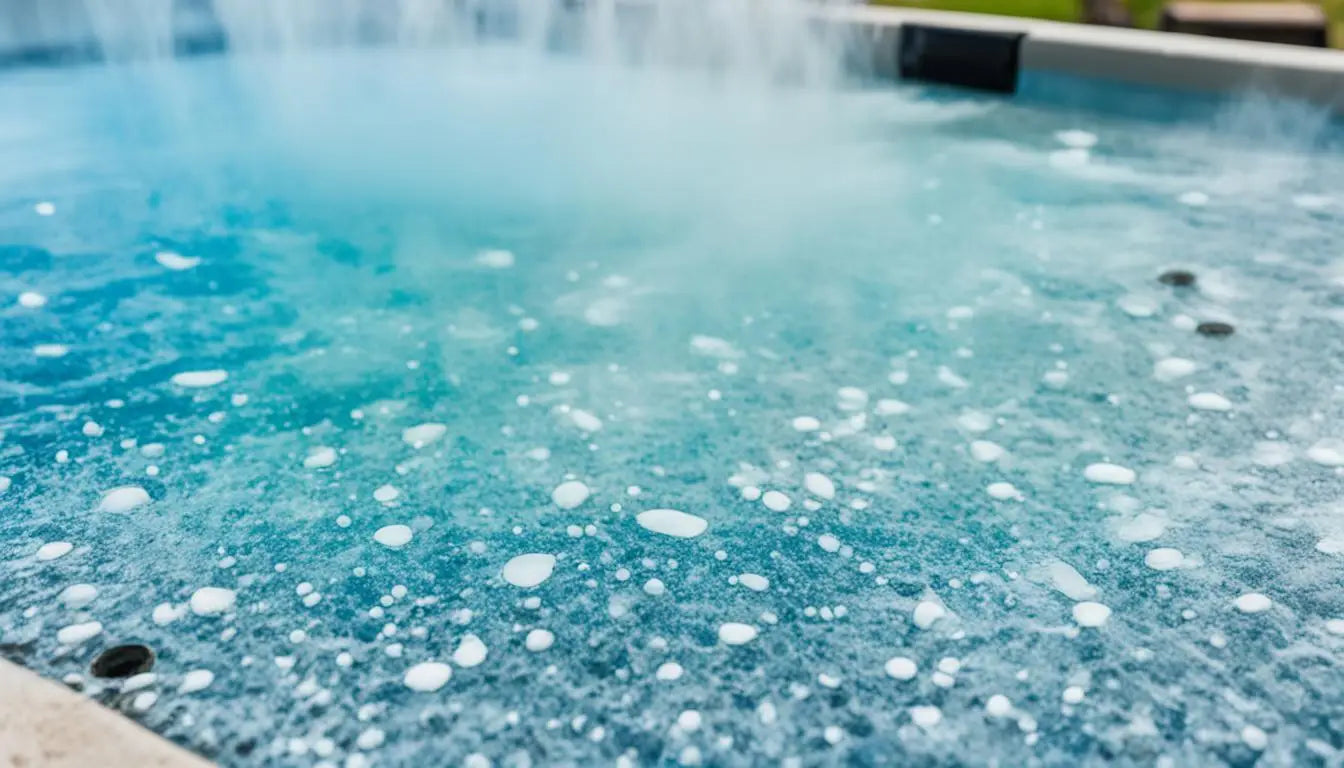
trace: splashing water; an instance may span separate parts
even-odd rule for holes
[[[613,21],[622,7],[525,4],[487,25],[457,4],[216,1],[231,53],[174,59],[170,33],[190,22],[184,6],[112,3],[81,4],[107,54],[106,66],[0,71],[0,345],[0,644],[8,656],[82,690],[224,765],[498,764],[1230,764],[1299,765],[1339,760],[1344,601],[1336,587],[1344,541],[1338,500],[1344,449],[1340,409],[1341,159],[1337,126],[1315,113],[1247,100],[1186,122],[868,82],[842,74],[842,42],[786,8],[747,3],[663,3],[637,45]],[[99,650],[128,643],[154,649],[154,679],[129,686],[87,672]],[[1126,104],[1121,88],[1084,82],[1092,97]]]

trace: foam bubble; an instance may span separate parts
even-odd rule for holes
[[[900,400],[887,398],[877,400],[874,411],[881,416],[885,416],[904,415],[912,409],[910,405]]]
[[[170,270],[177,271],[183,271],[193,269],[201,263],[201,259],[197,257],[187,257],[175,252],[169,251],[160,251],[155,254],[155,259],[158,264]]]
[[[916,675],[918,670],[916,662],[908,657],[897,656],[889,659],[885,662],[884,667],[885,674],[890,677],[897,680],[906,681],[913,679]]]
[[[18,304],[22,307],[32,309],[43,308],[48,302],[47,297],[40,293],[32,291],[23,291],[18,298]]]
[[[674,681],[681,678],[684,673],[683,667],[678,663],[674,661],[670,661],[662,664],[655,670],[655,678],[661,681]]]
[[[215,675],[212,671],[204,669],[188,671],[184,676],[178,690],[182,693],[190,693],[199,691],[208,687],[213,683]]]
[[[1261,593],[1252,592],[1241,595],[1234,600],[1234,606],[1239,612],[1250,614],[1263,612],[1269,610],[1272,606],[1272,600],[1267,596]]]
[[[499,249],[491,249],[478,252],[475,258],[475,262],[482,266],[493,269],[507,269],[513,267],[515,263],[515,256],[511,251]]]
[[[1319,440],[1307,449],[1305,453],[1306,457],[1313,462],[1328,467],[1339,467],[1344,466],[1344,440],[1333,438],[1326,438]]]
[[[756,627],[748,624],[733,622],[727,622],[720,625],[718,629],[718,637],[721,642],[727,645],[736,646],[745,644],[755,639],[759,633]]]
[[[590,491],[587,485],[579,481],[568,481],[560,484],[553,491],[551,497],[554,504],[561,509],[573,509],[581,505],[588,499]]]
[[[303,461],[303,466],[310,469],[325,468],[332,466],[337,462],[338,455],[335,449],[323,446],[313,449]]]
[[[403,684],[409,689],[419,692],[433,692],[439,690],[451,679],[452,669],[450,665],[440,662],[429,661],[416,664],[406,670],[403,677]]]
[[[769,587],[769,581],[766,577],[753,573],[743,573],[738,575],[737,579],[739,584],[753,591],[761,592],[766,591]]]
[[[1085,601],[1074,604],[1072,614],[1075,621],[1080,627],[1098,628],[1106,624],[1112,612],[1110,608],[1102,603],[1090,601]]]
[[[772,490],[764,493],[761,499],[762,503],[769,509],[776,512],[783,512],[788,510],[792,503],[791,499],[785,494],[779,491]]]
[[[49,542],[40,546],[35,554],[36,561],[49,561],[61,558],[73,550],[74,546],[71,542],[58,541],[56,542]]]
[[[1092,483],[1105,484],[1124,485],[1133,484],[1137,478],[1136,473],[1131,469],[1118,465],[1104,462],[1089,464],[1084,470],[1084,478]]]
[[[433,422],[426,422],[404,429],[402,433],[403,442],[418,449],[442,439],[447,434],[447,426],[441,423]]]
[[[233,590],[217,587],[202,587],[193,592],[189,600],[190,610],[195,614],[201,616],[217,615],[232,610],[236,602],[236,594]]]
[[[228,372],[221,369],[208,369],[210,370],[188,371],[180,372],[171,376],[171,383],[184,388],[207,388],[219,385],[228,379]]]
[[[1182,378],[1191,375],[1196,371],[1198,366],[1194,361],[1182,358],[1170,357],[1159,360],[1154,364],[1153,375],[1158,381],[1167,382]]]
[[[461,640],[452,657],[454,663],[460,667],[465,668],[474,667],[484,662],[488,653],[487,647],[479,637],[473,634],[466,634]]]
[[[1208,392],[1189,394],[1188,403],[1193,409],[1220,412],[1225,412],[1232,410],[1232,403],[1225,397],[1216,393]]]
[[[582,431],[587,432],[595,432],[600,431],[603,427],[603,423],[601,419],[590,412],[579,409],[572,409],[569,414],[571,422]]]
[[[98,506],[99,511],[119,513],[129,511],[149,503],[151,499],[147,491],[138,486],[121,486],[105,492]]]
[[[793,428],[799,432],[811,432],[819,430],[822,427],[820,421],[814,417],[808,416],[800,416],[794,418],[791,423]]]
[[[957,425],[962,429],[968,432],[975,433],[982,433],[991,429],[994,424],[993,418],[989,415],[980,411],[969,410],[962,413],[957,419]]]
[[[57,640],[60,644],[70,646],[79,645],[101,634],[103,630],[102,624],[97,621],[91,621],[65,626],[57,631]]]
[[[935,623],[947,615],[947,610],[939,603],[928,599],[917,604],[912,614],[913,623],[922,630],[930,629]]]
[[[378,543],[386,547],[396,549],[406,546],[411,540],[413,536],[412,528],[403,524],[394,524],[379,528],[374,534],[373,538]]]
[[[42,201],[35,204],[33,209],[36,214],[40,216],[51,216],[55,214],[56,210],[55,205],[48,201]]]
[[[1017,488],[1010,483],[1006,482],[996,482],[990,484],[986,490],[989,496],[997,500],[1021,500],[1025,497]]]
[[[970,454],[974,460],[984,463],[992,463],[1001,459],[1005,454],[1005,450],[1000,446],[994,442],[981,440],[975,440],[970,445]]]
[[[509,560],[502,569],[502,576],[506,582],[516,587],[529,588],[537,586],[543,583],[551,577],[556,563],[556,557],[550,554],[538,553],[530,553],[517,556]]]
[[[741,353],[729,342],[720,338],[704,335],[693,335],[690,341],[690,347],[693,353],[725,359],[730,359],[739,357]]]
[[[1164,571],[1173,570],[1182,566],[1184,562],[1183,553],[1178,549],[1166,547],[1150,550],[1145,556],[1144,563],[1153,570]]]
[[[57,358],[64,357],[69,351],[69,347],[63,344],[49,343],[35,345],[32,352],[36,357],[43,358]]]
[[[707,530],[708,522],[703,518],[677,510],[669,509],[654,509],[641,512],[637,517],[638,524],[647,530],[661,534],[681,538],[693,538],[702,534]]]
[[[1057,131],[1053,137],[1060,143],[1068,147],[1075,149],[1090,149],[1098,144],[1098,135],[1084,130],[1073,129]]]
[[[373,498],[377,501],[384,504],[388,504],[399,498],[401,490],[389,484],[384,484],[373,491]]]
[[[942,721],[942,712],[937,706],[913,706],[908,709],[912,721],[921,728],[928,729],[935,727]]]
[[[552,647],[555,638],[553,633],[548,630],[539,628],[531,630],[526,636],[524,643],[526,649],[532,652],[542,652]]]
[[[96,587],[91,584],[81,583],[68,586],[59,593],[58,599],[66,608],[73,609],[81,608],[91,603],[99,595]]]
[[[815,472],[810,472],[805,474],[804,481],[804,486],[807,491],[814,496],[821,499],[829,500],[835,497],[836,489],[834,484],[829,477],[823,474]]]

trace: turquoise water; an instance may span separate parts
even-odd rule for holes
[[[1340,760],[1344,637],[1341,387],[1344,170],[1337,127],[1308,110],[1245,99],[1183,121],[883,83],[802,89],[695,73],[620,69],[487,48],[458,53],[386,51],[0,73],[0,379],[0,642],[6,655],[75,687],[224,765],[965,764],[1328,765]],[[97,680],[87,669],[100,650],[133,641],[157,652],[153,680]],[[1171,269],[1194,273],[1193,287],[1159,281]],[[1214,320],[1234,326],[1230,337],[1195,330]]]

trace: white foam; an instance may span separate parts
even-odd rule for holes
[[[34,212],[40,216],[52,216],[56,211],[55,205],[48,201],[42,201],[34,204]]]
[[[743,573],[738,575],[737,579],[739,584],[753,591],[761,592],[766,591],[769,587],[769,581],[766,577],[753,573]]]
[[[1197,207],[1207,205],[1210,200],[1209,194],[1199,191],[1188,191],[1178,196],[1177,200],[1181,203],[1188,206]]]
[[[175,606],[170,603],[162,603],[155,606],[151,616],[153,622],[157,625],[161,626],[169,624],[183,617],[186,613],[188,609],[186,605],[179,605]]]
[[[403,524],[394,524],[379,528],[372,536],[377,543],[390,548],[396,549],[406,546],[411,540],[413,536],[412,528]]]
[[[656,679],[662,681],[674,681],[681,678],[684,673],[683,667],[678,663],[674,661],[670,661],[662,664],[656,669],[655,674]]]
[[[47,343],[36,345],[33,349],[33,354],[40,358],[57,358],[64,357],[69,351],[69,347],[63,344]]]
[[[1068,147],[1075,149],[1089,149],[1095,146],[1098,142],[1098,138],[1096,134],[1083,130],[1072,129],[1057,131],[1054,135],[1055,139],[1060,143]]]
[[[409,689],[419,692],[433,692],[442,688],[452,678],[452,669],[450,665],[440,662],[429,661],[416,664],[406,670],[403,677],[403,684]]]
[[[1272,606],[1272,600],[1267,596],[1260,593],[1252,592],[1241,595],[1234,600],[1234,606],[1239,612],[1250,614],[1263,612],[1269,610]]]
[[[1025,497],[1017,488],[1010,483],[1006,482],[996,482],[990,484],[986,489],[989,496],[997,500],[1021,500]]]
[[[1097,628],[1106,624],[1111,614],[1111,609],[1102,603],[1090,601],[1077,602],[1073,607],[1072,614],[1075,621],[1081,627]]]
[[[49,542],[41,545],[35,553],[35,557],[37,561],[49,561],[61,558],[73,550],[74,546],[71,542],[59,541],[57,542]]]
[[[925,630],[929,629],[938,621],[946,616],[947,612],[943,605],[935,601],[925,600],[917,604],[912,614],[913,623],[920,629]]]
[[[885,674],[890,677],[897,680],[906,681],[913,679],[917,674],[918,668],[916,662],[907,657],[896,656],[889,659],[885,662],[884,667]]]
[[[590,491],[587,485],[579,481],[573,480],[561,483],[553,491],[551,497],[554,504],[561,509],[573,509],[584,503],[590,495]]]
[[[822,427],[820,421],[814,417],[808,416],[800,416],[793,419],[791,423],[794,429],[799,432],[811,432],[819,430]]]
[[[1290,463],[1294,458],[1294,452],[1291,446],[1283,442],[1277,441],[1258,441],[1253,445],[1252,460],[1255,464],[1266,467],[1275,467]]]
[[[384,504],[388,504],[396,500],[400,495],[400,490],[394,486],[389,484],[385,484],[375,489],[372,495],[374,499],[379,502]]]
[[[1170,357],[1159,360],[1154,364],[1153,375],[1158,381],[1167,382],[1182,378],[1192,374],[1199,368],[1194,361],[1176,357]]]
[[[1188,403],[1193,409],[1220,412],[1225,412],[1232,410],[1232,403],[1225,397],[1216,393],[1207,392],[1189,394]]]
[[[972,410],[968,410],[963,412],[957,419],[957,425],[962,429],[968,432],[975,433],[982,433],[991,429],[994,424],[993,418],[984,412]]]
[[[1268,735],[1261,729],[1254,725],[1248,724],[1241,729],[1240,734],[1242,740],[1245,745],[1252,750],[1257,751],[1263,751],[1268,745]]]
[[[833,535],[829,534],[824,534],[818,537],[818,544],[825,552],[834,553],[839,551],[841,547],[841,543],[839,539]]]
[[[1089,464],[1084,470],[1084,478],[1092,483],[1104,484],[1125,485],[1132,484],[1137,480],[1137,475],[1133,470],[1119,465],[1104,462]]]
[[[1097,589],[1087,581],[1085,577],[1071,565],[1061,560],[1056,559],[1049,562],[1045,567],[1046,574],[1054,588],[1071,599],[1077,601],[1089,600],[1097,596]]]
[[[946,386],[956,389],[960,389],[968,387],[969,383],[963,378],[946,366],[940,366],[937,371],[937,375],[938,381]]]
[[[215,676],[212,671],[204,669],[188,671],[183,677],[178,690],[182,693],[190,693],[199,691],[208,687],[213,683]]]
[[[513,253],[507,250],[497,249],[491,249],[478,252],[475,258],[475,262],[482,266],[493,269],[507,269],[513,267],[515,263],[515,257]]]
[[[0,476],[0,493],[3,493],[9,490],[12,485],[12,479],[8,476]]]
[[[474,667],[484,662],[488,653],[487,647],[479,637],[473,634],[464,635],[452,657],[454,663],[460,667],[465,668]]]
[[[1344,441],[1336,438],[1326,438],[1319,440],[1307,449],[1305,453],[1306,457],[1313,462],[1328,467],[1339,467],[1344,466]]]
[[[90,584],[81,583],[68,586],[59,593],[58,599],[66,608],[73,609],[81,608],[92,602],[99,595],[96,587]]]
[[[992,463],[1001,459],[1005,454],[1005,450],[999,445],[991,441],[977,440],[970,443],[970,454],[974,460],[984,463]]]
[[[532,630],[526,635],[524,643],[526,649],[532,652],[542,652],[552,647],[555,639],[554,634],[549,630],[537,628]]]
[[[403,441],[414,448],[418,449],[442,439],[447,434],[447,426],[441,423],[433,422],[426,422],[404,429],[402,433]]]
[[[837,406],[840,410],[849,411],[857,411],[865,408],[869,398],[868,393],[861,388],[850,386],[842,387],[837,390]]]
[[[1079,686],[1069,686],[1062,692],[1062,699],[1065,703],[1072,704],[1077,704],[1082,702],[1085,697],[1085,689]]]
[[[1167,526],[1165,519],[1148,513],[1140,513],[1133,518],[1119,523],[1115,526],[1117,538],[1123,541],[1134,543],[1140,543],[1155,540],[1164,534]]]
[[[908,709],[912,721],[921,728],[928,729],[935,727],[942,721],[942,712],[937,706],[913,706]]]
[[[1013,704],[1009,698],[1001,694],[995,694],[988,699],[985,706],[986,715],[993,718],[1004,718],[1010,716],[1013,712]]]
[[[556,557],[550,554],[538,553],[530,553],[517,556],[509,560],[502,569],[502,576],[506,582],[516,587],[523,588],[529,588],[537,586],[543,583],[551,577],[556,563]]]
[[[1184,562],[1183,553],[1178,549],[1166,547],[1150,550],[1145,556],[1144,563],[1153,570],[1164,571],[1173,570],[1182,566]]]
[[[702,534],[707,530],[708,522],[703,518],[677,510],[669,509],[654,509],[641,512],[637,517],[638,524],[647,530],[661,534],[681,538],[693,538]]]
[[[171,382],[175,385],[185,388],[207,388],[219,385],[228,379],[228,372],[222,369],[205,370],[180,372],[171,376]]]
[[[736,646],[745,644],[755,639],[759,633],[755,626],[734,622],[727,622],[720,625],[718,629],[718,637],[721,642],[727,645]]]
[[[90,621],[66,626],[57,631],[57,641],[63,645],[79,645],[102,633],[103,628],[100,622]]]
[[[202,587],[193,592],[189,600],[190,610],[195,614],[201,616],[217,615],[232,610],[236,602],[236,594],[233,590],[217,587]]]
[[[875,413],[882,416],[887,416],[902,415],[907,413],[911,410],[911,406],[903,401],[889,398],[884,398],[878,400],[875,406]]]
[[[572,409],[569,414],[571,422],[582,431],[587,432],[595,432],[600,431],[603,427],[603,423],[601,419],[590,412],[579,409]]]
[[[138,486],[121,486],[105,492],[98,506],[99,511],[119,513],[126,512],[147,504],[151,501],[149,494],[142,488]]]
[[[329,467],[336,463],[338,456],[337,452],[332,448],[323,446],[313,449],[303,461],[303,466],[310,469],[323,468]]]
[[[724,359],[730,359],[740,357],[741,353],[736,349],[732,343],[720,338],[704,335],[693,335],[690,341],[690,347],[693,353]]]
[[[807,491],[814,496],[821,499],[828,500],[835,498],[836,489],[834,483],[830,478],[823,474],[815,472],[810,472],[805,474],[804,481],[804,486]]]
[[[23,291],[18,298],[18,304],[22,307],[32,309],[42,308],[47,304],[48,300],[46,296],[40,293],[32,291]]]
[[[177,271],[183,271],[195,268],[201,263],[200,257],[187,257],[175,252],[169,251],[160,251],[155,254],[155,259],[158,264],[170,270]]]
[[[762,503],[769,509],[776,512],[782,512],[786,511],[791,507],[792,501],[786,494],[776,490],[772,490],[764,493],[761,499]]]

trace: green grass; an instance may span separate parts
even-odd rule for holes
[[[871,0],[874,4],[895,5],[940,10],[969,12],[1038,18],[1062,21],[1078,21],[1081,14],[1081,0]],[[1144,28],[1157,28],[1164,0],[1127,0],[1135,25]],[[1331,43],[1336,47],[1344,47],[1344,0],[1324,0],[1320,3],[1325,9],[1331,21]]]
[[[874,4],[906,6],[934,10],[955,11],[1027,17],[1064,21],[1077,21],[1080,14],[1080,6],[1077,0],[874,0]]]

